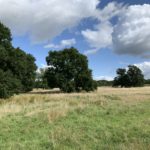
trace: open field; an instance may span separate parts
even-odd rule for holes
[[[67,150],[80,150],[78,149],[85,150],[104,150],[146,150],[150,149],[150,87],[138,88],[124,89],[102,88],[104,87],[98,89],[98,91],[91,93],[82,93],[66,94],[50,91],[36,91],[26,94],[15,96],[6,101],[0,100],[0,150],[42,150],[46,149]]]

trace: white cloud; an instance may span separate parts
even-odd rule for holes
[[[52,39],[66,29],[67,29],[71,28],[75,26],[84,18],[92,16],[95,14],[96,8],[99,2],[99,0],[89,0],[91,1],[83,0],[0,0],[0,20],[9,27],[10,27],[13,32],[14,35],[29,35],[32,42],[36,43],[45,42]]]
[[[115,27],[114,29],[113,36],[114,51],[119,54],[127,54],[135,56],[148,57],[150,57],[150,10],[150,6],[149,4],[145,4],[143,5],[136,5],[130,6],[120,14],[119,21]]]
[[[56,45],[52,43],[50,44],[48,44],[43,47],[46,48],[52,48],[56,49],[60,46],[58,45]]]
[[[107,21],[116,16],[120,14],[120,12],[121,12],[127,7],[123,6],[123,4],[122,3],[112,2],[111,2],[107,4],[104,8],[100,10],[101,9],[97,9],[96,13],[96,17],[101,21],[103,22]]]
[[[76,40],[74,39],[69,39],[67,40],[63,40],[61,41],[61,45],[62,47],[71,46],[76,44]]]
[[[102,80],[113,81],[114,79],[114,77],[110,76],[98,76],[100,77],[95,77],[95,80]]]
[[[104,22],[100,24],[96,27],[96,30],[92,30],[88,29],[84,31],[82,31],[82,34],[87,41],[89,42],[91,47],[94,48],[99,49],[103,48],[108,47],[112,44],[112,37],[111,35],[113,31],[112,25],[108,22]]]
[[[146,58],[150,58],[150,10],[150,4],[138,5],[123,6],[122,4],[118,4],[115,2],[111,2],[101,10],[97,10],[95,15],[100,22],[95,28],[95,30],[91,30],[89,29],[82,31],[82,34],[86,40],[87,40],[93,50],[97,49],[97,51],[103,48],[107,48],[111,46],[112,46],[114,52],[118,54],[125,54],[142,57]],[[114,17],[118,18],[115,24],[111,24],[110,20]],[[95,53],[95,51],[91,52],[90,51],[91,54]]]
[[[45,71],[50,68],[56,68],[54,66],[50,65],[49,66],[44,64],[41,64],[41,68],[37,68],[36,73],[42,73],[40,72]]]
[[[84,54],[87,55],[91,55],[96,53],[100,50],[96,49],[92,49],[85,51]]]
[[[82,19],[90,17],[96,18],[99,22],[94,29],[85,29],[81,32],[83,36],[87,41],[89,43],[92,50],[86,52],[84,53],[92,54],[103,48],[113,47],[114,52],[118,54],[125,54],[147,58],[150,58],[150,8],[150,4],[124,6],[116,2],[111,2],[106,5],[103,9],[97,9],[97,5],[101,2],[98,0],[40,0],[0,0],[0,20],[9,27],[10,27],[12,31],[14,36],[28,35],[33,43],[40,43],[47,42],[51,40],[55,37],[63,32],[64,30],[69,29],[78,25]],[[113,17],[119,18],[115,20],[115,26],[111,21]],[[50,44],[46,46],[53,47],[58,46],[56,45]]]
[[[110,4],[109,2],[107,6],[102,9],[97,10],[95,16],[100,22],[99,24],[95,26],[95,30],[88,29],[84,30],[81,32],[83,36],[94,50],[95,51],[88,51],[84,53],[92,54],[99,50],[103,48],[107,48],[112,46],[112,38],[113,28],[114,28],[110,21],[112,18],[120,14],[120,12],[124,10],[125,7],[122,6],[122,4],[119,4],[115,2],[111,2]]]
[[[138,67],[142,70],[142,71],[144,75],[145,79],[150,79],[150,62],[142,62],[144,63],[133,64]]]
[[[41,68],[46,70],[46,69],[54,67],[50,65],[49,66],[44,64],[41,64],[42,67]]]
[[[47,44],[49,45],[44,46],[44,48],[49,48],[60,49],[68,47],[70,47],[76,44],[76,41],[73,37],[72,39],[62,40],[59,45],[51,44]]]

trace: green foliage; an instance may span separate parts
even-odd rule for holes
[[[49,56],[46,58],[47,64],[49,67],[45,74],[46,77],[48,82],[49,87],[53,88],[55,87],[59,87],[62,91],[67,92],[73,92],[78,91],[78,92],[82,90],[88,91],[92,91],[96,89],[97,87],[95,83],[92,78],[92,71],[88,69],[88,62],[87,57],[81,54],[74,48],[69,48],[71,49],[65,49],[61,51],[51,51],[49,52]]]
[[[150,85],[150,79],[148,79],[143,82],[147,85]]]
[[[104,86],[112,86],[113,85],[113,81],[102,80],[98,80],[100,81],[97,81],[97,83],[99,87]]]
[[[3,45],[5,47],[9,47],[11,45],[11,41],[12,39],[10,30],[0,22],[0,45]]]
[[[131,83],[131,85],[135,87],[139,87],[144,85],[144,75],[143,75],[141,70],[137,67],[135,66],[129,65],[128,68],[129,68],[127,72],[128,76],[129,75]]]
[[[0,76],[4,76],[2,77],[4,78],[0,79],[0,84],[1,88],[0,89],[1,97],[5,98],[17,93],[22,92],[26,92],[32,90],[35,78],[35,69],[36,71],[35,59],[32,55],[28,54],[27,54],[19,48],[14,48],[11,43],[12,38],[11,37],[11,33],[9,29],[2,24],[0,22],[0,67],[1,71],[0,72]]]
[[[113,86],[130,87],[140,87],[144,85],[144,75],[143,75],[141,70],[137,67],[133,65],[129,65],[128,68],[128,70],[124,69],[120,69],[120,67],[117,71],[117,75],[119,76],[115,77],[114,81]]]
[[[7,98],[11,96],[15,93],[17,94],[18,93],[22,90],[22,85],[20,81],[21,80],[19,80],[13,76],[13,75],[10,71],[4,72],[4,71],[0,69],[0,98]]]

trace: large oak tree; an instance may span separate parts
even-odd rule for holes
[[[92,72],[88,67],[88,61],[86,56],[82,54],[79,53],[78,50],[72,47],[73,48],[66,49],[59,51],[50,51],[48,56],[46,58],[47,64],[49,67],[47,71],[46,72],[46,76],[48,83],[49,87],[53,88],[57,87],[61,89],[62,91],[67,92],[73,92],[77,91],[78,92],[82,90],[89,91],[95,90],[97,86],[95,82],[93,81],[92,76]]]

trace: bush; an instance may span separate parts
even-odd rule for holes
[[[102,80],[98,80],[100,81],[97,81],[97,83],[99,87],[104,86],[112,86],[113,85],[113,81]]]
[[[14,93],[17,94],[22,91],[22,85],[20,81],[21,80],[16,79],[12,74],[12,73],[8,71],[9,72],[3,72],[1,69],[0,72],[0,98],[7,98],[13,95]]]

